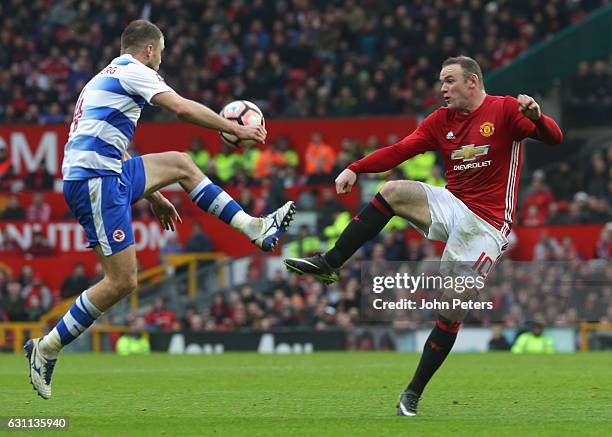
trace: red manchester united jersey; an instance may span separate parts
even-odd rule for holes
[[[509,233],[516,209],[518,185],[522,156],[521,141],[527,137],[532,137],[548,143],[560,143],[562,138],[561,131],[555,122],[544,115],[535,123],[521,114],[517,100],[512,97],[486,96],[482,104],[474,111],[467,114],[444,107],[437,110],[425,119],[414,132],[392,146],[386,147],[348,166],[357,173],[364,173],[385,171],[418,154],[430,150],[438,150],[442,154],[446,167],[447,189],[463,202],[468,208],[506,235]]]

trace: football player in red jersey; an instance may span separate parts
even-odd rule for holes
[[[522,94],[517,97],[486,95],[481,69],[477,62],[469,57],[461,56],[446,59],[440,73],[441,90],[446,106],[436,110],[423,121],[415,131],[397,143],[381,149],[350,165],[335,179],[338,194],[350,193],[359,173],[376,173],[390,170],[411,157],[429,150],[439,150],[446,164],[448,185],[442,188],[415,181],[389,181],[343,232],[333,248],[323,254],[307,258],[290,258],[284,261],[287,268],[298,273],[312,275],[326,282],[338,281],[338,270],[363,244],[376,236],[394,215],[406,218],[429,239],[447,242],[441,260],[448,265],[469,265],[478,275],[486,276],[507,247],[507,239],[515,213],[522,152],[521,141],[528,137],[550,144],[561,144],[563,135],[555,121],[543,114],[538,104],[532,97]],[[404,416],[415,416],[418,402],[425,386],[451,350],[461,323],[469,310],[451,308],[438,311],[438,320],[427,341],[414,377],[400,398],[397,414]],[[463,293],[464,299],[475,294]]]

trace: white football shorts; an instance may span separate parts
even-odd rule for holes
[[[417,228],[427,239],[447,242],[441,258],[441,262],[451,264],[457,263],[470,268],[485,277],[498,261],[508,245],[508,240],[501,232],[474,213],[460,200],[445,188],[433,186],[425,183],[419,182],[426,191],[432,224],[427,232]]]

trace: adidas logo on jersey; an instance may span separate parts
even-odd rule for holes
[[[449,131],[446,135],[446,139],[449,140],[451,140],[456,139],[456,138],[453,132],[451,131]]]

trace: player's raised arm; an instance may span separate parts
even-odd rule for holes
[[[267,132],[263,126],[243,126],[225,119],[204,105],[189,99],[187,99],[173,92],[161,92],[152,97],[151,102],[156,105],[175,113],[180,119],[199,126],[229,133],[235,135],[241,139],[248,140],[255,140],[259,143],[265,143],[266,136]]]
[[[507,97],[506,100],[508,115],[514,122],[513,130],[515,139],[519,141],[527,137],[533,138],[548,144],[560,144],[563,139],[563,134],[557,123],[551,118],[542,113],[540,106],[532,97],[524,94],[519,94],[516,99],[512,97]]]
[[[356,174],[365,173],[378,173],[387,171],[397,166],[403,162],[419,154],[436,148],[436,142],[434,137],[431,132],[431,126],[435,121],[436,113],[434,112],[421,123],[416,130],[395,144],[382,148],[371,154],[349,165],[347,169]]]

